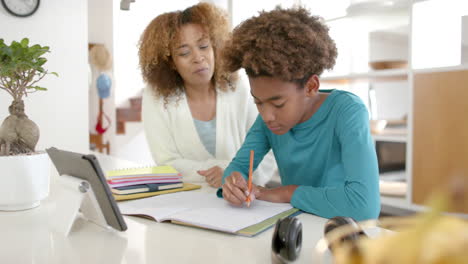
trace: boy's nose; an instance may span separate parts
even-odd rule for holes
[[[271,111],[263,111],[262,117],[264,121],[264,122],[268,124],[270,122],[275,121],[275,114]]]

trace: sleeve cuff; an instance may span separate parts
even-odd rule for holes
[[[300,200],[301,199],[297,196],[300,196],[299,192],[298,192],[301,187],[302,186],[298,186],[295,191],[294,191],[290,201],[290,204],[295,207],[298,207],[295,205],[297,205]]]
[[[217,197],[219,198],[223,198],[223,195],[222,188],[219,188],[216,193]]]

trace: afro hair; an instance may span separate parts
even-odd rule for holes
[[[227,71],[234,72],[241,68],[245,69],[248,76],[254,78],[260,76],[266,76],[278,78],[284,81],[299,83],[302,87],[312,75],[320,75],[324,70],[333,68],[337,54],[335,42],[330,37],[328,33],[329,29],[318,16],[312,16],[304,7],[285,9],[279,7],[269,12],[260,12],[258,16],[248,19],[236,27],[231,38],[226,44],[223,54],[224,67]]]

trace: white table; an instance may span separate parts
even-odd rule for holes
[[[126,263],[130,264],[161,263],[271,263],[271,244],[273,227],[253,238],[239,236],[167,223],[159,223],[141,218],[124,216],[129,230],[122,232],[112,232],[85,221],[78,222],[76,230],[68,237],[57,231],[52,222],[59,213],[56,201],[66,199],[67,195],[56,183],[57,174],[53,174],[51,182],[51,191],[49,197],[44,200],[39,207],[30,210],[14,212],[0,212],[0,263],[13,263],[17,264],[28,263],[40,264],[87,263]],[[312,253],[317,241],[322,237],[323,229],[326,219],[309,214],[303,213],[298,216],[303,226],[303,245],[300,258],[294,263],[312,263]],[[97,155],[103,170],[136,166],[133,163],[102,155]],[[215,193],[215,189],[205,186],[199,191]]]

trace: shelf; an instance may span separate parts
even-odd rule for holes
[[[408,191],[408,187],[406,179],[406,173],[405,169],[400,171],[395,171],[383,173],[379,174],[379,182],[380,192],[381,196],[385,196],[390,200],[398,200],[400,199],[389,199],[391,198],[398,198],[405,199]]]
[[[440,67],[430,68],[414,69],[413,71],[415,74],[422,73],[444,72],[462,71],[467,70],[468,70],[468,64],[462,64],[460,65],[454,66]]]
[[[398,208],[409,209],[409,204],[406,199],[406,197],[399,197],[393,196],[381,195],[381,204],[383,205],[390,206]]]
[[[406,171],[404,170],[399,170],[395,171],[391,171],[380,173],[379,176],[381,180],[394,181],[402,180],[406,179]]]
[[[376,141],[396,142],[407,142],[407,136],[405,135],[385,135],[381,134],[375,135],[377,134],[372,134],[373,139]]]
[[[407,130],[404,126],[404,128],[386,128],[381,132],[377,134],[376,133],[372,133],[372,137],[373,137],[375,141],[379,141],[400,142],[406,142],[407,140]]]
[[[409,210],[410,206],[407,200],[406,195],[401,195],[402,192],[407,193],[407,187],[406,182],[401,180],[406,180],[406,173],[405,169],[400,171],[393,171],[389,172],[381,173],[379,175],[381,194],[381,203],[383,212],[399,214],[400,213],[392,212],[395,209],[405,210]],[[400,193],[400,196],[392,195],[388,195],[387,192],[389,193],[391,192]],[[384,182],[385,186],[381,183]],[[405,189],[404,191],[401,189]],[[391,207],[390,209],[387,207]]]
[[[339,84],[346,84],[352,82],[362,82],[377,81],[382,82],[407,80],[409,71],[408,69],[390,69],[388,70],[382,70],[372,71],[361,73],[355,73],[344,75],[334,75],[324,76],[320,78],[322,83]],[[416,69],[412,70],[414,74],[421,73],[444,72],[457,71],[468,70],[468,64],[464,64],[460,65],[447,67]]]
[[[341,84],[346,84],[352,82],[357,82],[362,81],[360,82],[378,81],[382,82],[389,81],[398,81],[407,80],[408,76],[408,69],[390,69],[388,70],[384,70],[372,71],[364,73],[355,73],[347,75],[327,76],[323,77],[320,79],[322,83]]]
[[[401,215],[406,214],[406,211],[412,211],[414,210],[409,203],[406,198],[407,197],[399,197],[382,195],[380,196],[381,202],[381,211],[385,213],[390,213],[396,215]],[[404,211],[405,211],[405,213],[401,212],[396,212],[400,210]],[[395,210],[395,209],[399,209],[399,210]]]
[[[398,197],[382,195],[380,196],[381,204],[381,212],[387,214],[393,215],[394,216],[398,216],[413,215],[417,213],[425,212],[431,209],[426,206],[417,205],[413,204],[407,200],[407,197]],[[447,215],[464,219],[468,220],[468,214],[458,213],[446,213],[445,211],[444,215]]]

